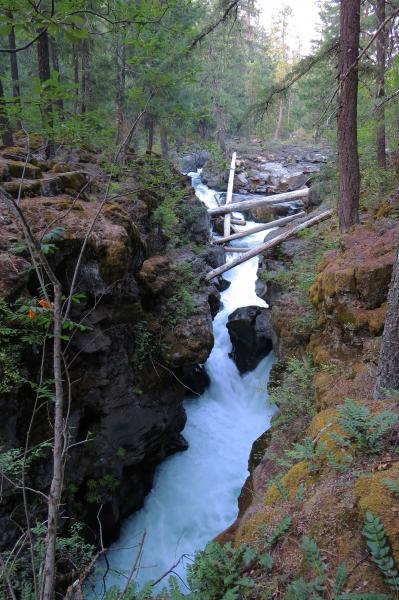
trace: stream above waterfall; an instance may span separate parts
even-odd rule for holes
[[[145,538],[139,569],[131,579],[140,585],[150,580],[157,580],[184,556],[173,570],[184,580],[185,564],[193,555],[233,522],[238,514],[237,500],[248,473],[248,460],[252,445],[256,438],[269,428],[274,409],[267,404],[267,384],[270,370],[275,359],[272,353],[262,360],[255,370],[242,376],[229,355],[232,348],[226,324],[229,315],[237,308],[253,305],[266,306],[265,302],[255,294],[258,258],[254,258],[224,274],[230,285],[222,294],[222,306],[213,323],[215,344],[205,366],[210,379],[210,386],[201,396],[187,399],[184,404],[187,415],[187,423],[183,433],[189,444],[188,450],[169,457],[157,468],[153,488],[145,500],[144,507],[125,521],[119,538],[106,553],[109,569],[105,579],[107,590],[113,586],[123,588],[135,562],[138,548],[145,531]],[[200,174],[191,173],[193,185],[199,198],[209,207],[217,206],[215,193],[201,182]],[[105,565],[101,560],[94,582],[97,597],[104,595],[103,580]],[[268,232],[263,231],[245,238],[245,245],[254,246],[262,242]],[[253,227],[252,221],[239,229]],[[233,252],[226,260],[231,260],[236,256]]]

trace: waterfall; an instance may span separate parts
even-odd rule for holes
[[[242,376],[229,356],[231,344],[226,326],[228,316],[237,308],[250,305],[267,306],[255,293],[258,258],[254,258],[224,274],[231,284],[222,294],[222,308],[215,318],[213,325],[215,344],[206,366],[211,382],[209,388],[199,397],[187,399],[184,404],[187,415],[187,423],[183,433],[189,444],[188,450],[169,457],[157,469],[152,490],[147,497],[143,508],[126,520],[120,537],[106,554],[111,568],[106,577],[107,589],[113,586],[124,588],[126,578],[121,573],[129,574],[135,559],[138,545],[145,531],[146,535],[140,569],[134,580],[141,585],[150,579],[156,580],[184,555],[192,557],[195,551],[203,548],[214,537],[230,525],[238,515],[237,499],[248,472],[248,459],[253,441],[268,428],[274,409],[268,406],[266,385],[274,357],[271,353],[253,371]],[[209,207],[217,206],[214,192],[201,183],[200,175],[192,173],[192,181],[198,197]],[[260,232],[244,239],[247,245],[254,246],[262,242],[266,234]],[[96,577],[96,589],[98,596],[102,595],[103,563]],[[184,579],[185,562],[183,558],[173,571]],[[245,227],[255,225],[249,221]]]

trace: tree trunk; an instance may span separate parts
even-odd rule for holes
[[[339,190],[338,211],[340,231],[345,232],[353,225],[359,222],[360,173],[357,140],[357,108],[358,86],[358,71],[357,58],[359,50],[360,18],[360,0],[341,0],[340,23],[340,45],[338,67],[339,86],[337,126],[340,180]]]
[[[61,81],[61,75],[59,57],[57,43],[54,38],[50,37],[49,39],[50,49],[51,60],[53,69],[58,73],[59,81]],[[64,109],[63,99],[59,98],[55,102],[60,112],[60,116],[62,117]]]
[[[49,80],[51,75],[50,68],[49,41],[47,30],[40,35],[37,46],[38,58],[38,71],[41,84]],[[51,101],[46,97],[42,103],[42,118],[44,129],[52,129],[53,125],[52,110],[52,106]],[[46,147],[46,158],[50,158],[53,152],[53,144],[48,140]]]
[[[162,125],[160,127],[160,134],[161,148],[162,156],[165,161],[169,161],[169,148],[168,137],[166,128]]]
[[[2,81],[0,78],[0,130],[2,138],[3,144],[6,146],[12,146],[14,145],[12,132],[8,118],[5,108],[4,99],[4,91]]]
[[[380,354],[377,379],[374,394],[376,400],[383,398],[386,390],[399,390],[399,250],[398,250],[392,276],[388,298],[388,308],[382,340],[382,344]]]
[[[148,134],[147,143],[147,147],[146,149],[147,153],[151,154],[154,142],[154,138],[155,122],[154,117],[150,115],[147,120],[147,128]]]
[[[74,88],[74,93],[73,112],[76,116],[78,114],[79,98],[79,83],[80,85],[79,78],[79,44],[75,42],[72,46],[72,64],[73,68]]]
[[[10,66],[12,82],[12,88],[13,96],[16,100],[18,108],[21,109],[20,92],[19,72],[18,63],[17,52],[9,52],[10,62]],[[8,45],[11,51],[16,49],[16,39],[14,26],[9,33],[8,38]],[[13,16],[10,10],[5,11],[7,17],[12,20]],[[18,129],[21,129],[22,125],[20,119],[18,119],[16,124]]]
[[[90,99],[91,95],[91,61],[90,44],[88,39],[83,39],[81,46],[81,114],[84,114],[89,108]]]
[[[385,26],[378,35],[376,40],[377,46],[377,54],[376,77],[377,88],[376,93],[377,103],[381,101],[385,95],[385,79],[386,57],[386,43],[387,39]],[[386,157],[386,138],[385,115],[385,108],[383,104],[377,111],[377,158],[379,167],[383,169],[387,168]],[[386,6],[385,0],[376,0],[377,29],[382,25],[385,20]]]
[[[283,118],[284,108],[284,99],[281,95],[279,102],[279,113],[278,120],[274,136],[274,140],[277,141],[280,139]]]
[[[115,108],[115,143],[119,144],[121,140],[123,130],[124,118],[124,114],[123,109],[124,105],[125,85],[126,57],[126,50],[125,45],[119,43],[119,39],[117,36],[115,43],[115,53],[116,75],[116,85]]]
[[[52,478],[48,502],[48,515],[46,545],[41,592],[40,596],[41,600],[54,600],[55,567],[56,545],[58,530],[59,509],[61,500],[63,477],[63,456],[64,434],[64,403],[62,373],[62,349],[61,345],[62,327],[62,316],[61,312],[62,300],[62,293],[61,286],[58,282],[54,287],[54,322],[53,331],[54,335],[53,348],[53,368],[55,384],[54,427],[53,466]]]
[[[224,124],[223,113],[222,108],[218,105],[215,110],[216,124],[216,140],[222,153],[225,154],[227,151],[226,141],[225,137]]]

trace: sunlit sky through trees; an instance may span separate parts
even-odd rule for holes
[[[271,24],[274,16],[286,5],[290,7],[293,12],[289,34],[288,42],[292,52],[301,52],[301,54],[308,54],[311,49],[311,40],[319,38],[318,29],[319,24],[318,11],[318,0],[286,0],[283,2],[280,0],[259,0],[258,3],[261,8],[263,15],[263,22],[268,28]]]

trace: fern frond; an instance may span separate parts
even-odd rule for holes
[[[363,532],[373,560],[381,572],[388,586],[394,589],[399,588],[399,571],[393,557],[392,550],[386,535],[384,527],[379,516],[374,516],[371,512],[367,512],[366,514]]]
[[[348,571],[345,563],[341,563],[338,567],[337,569],[334,586],[334,594],[340,594],[342,591],[344,587],[348,577]]]
[[[393,494],[398,495],[399,495],[399,481],[397,481],[390,479],[384,479],[384,481],[383,481],[385,485]]]
[[[279,524],[272,533],[270,537],[267,541],[267,545],[271,547],[275,545],[280,538],[285,535],[291,526],[292,522],[292,517],[286,516]]]
[[[321,557],[319,549],[315,540],[309,537],[304,536],[302,542],[302,548],[306,559],[310,567],[315,570],[320,574],[324,574],[326,567]]]

